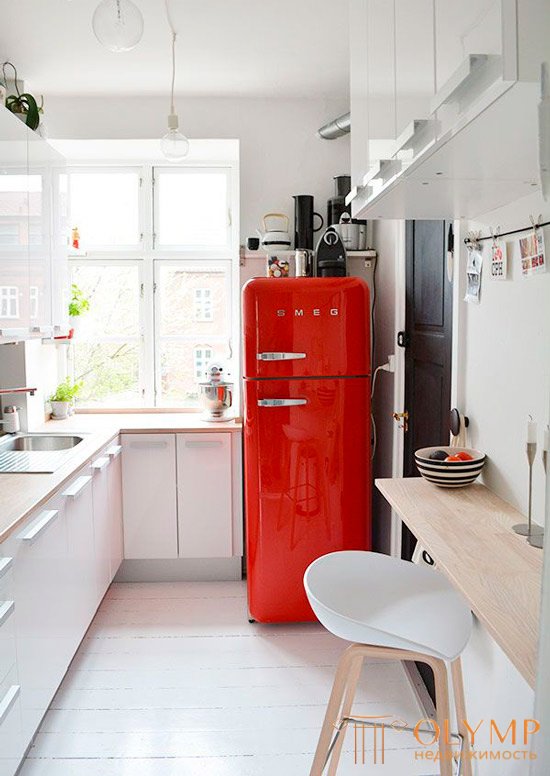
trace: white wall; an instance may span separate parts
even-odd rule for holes
[[[350,109],[346,101],[309,99],[287,100],[272,98],[268,95],[265,99],[221,98],[180,98],[179,105],[181,129],[191,138],[235,138],[240,141],[241,243],[259,227],[262,214],[271,211],[283,211],[290,216],[292,230],[293,194],[314,194],[318,211],[326,216],[326,201],[333,193],[333,176],[349,173],[349,136],[333,141],[317,139],[316,131],[322,124]],[[126,96],[122,99],[90,97],[84,98],[47,96],[46,126],[51,138],[160,138],[166,130],[167,99]]]

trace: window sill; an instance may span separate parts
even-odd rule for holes
[[[75,409],[75,414],[172,414],[176,413],[189,414],[200,414],[201,408],[186,408],[178,407],[174,408],[166,407],[94,407],[87,408],[84,407]]]

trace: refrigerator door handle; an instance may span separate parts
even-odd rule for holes
[[[307,404],[308,400],[303,398],[299,399],[290,399],[277,398],[273,399],[262,399],[258,400],[258,407],[279,407],[298,406]]]
[[[296,352],[264,352],[260,353],[257,353],[257,359],[264,361],[278,361],[295,360],[302,359],[306,358],[306,353]]]

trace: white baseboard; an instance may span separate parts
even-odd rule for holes
[[[124,560],[115,578],[114,582],[162,582],[185,581],[234,581],[242,579],[242,558],[238,556],[230,558],[184,559]]]

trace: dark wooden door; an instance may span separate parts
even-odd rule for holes
[[[442,221],[409,221],[406,225],[406,262],[405,407],[409,414],[404,449],[404,477],[419,476],[414,461],[414,451],[422,447],[449,444],[449,418],[451,395],[452,319],[452,284],[447,277],[447,256],[449,223]],[[417,539],[403,525],[402,544],[402,558],[411,559]],[[430,694],[434,699],[433,675],[430,669],[422,664],[418,667]]]

